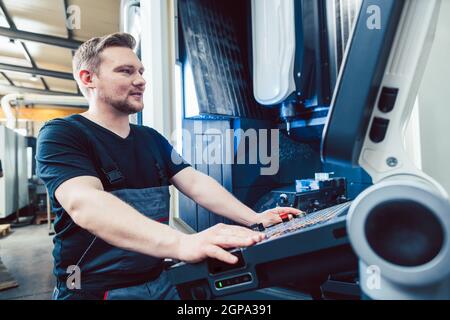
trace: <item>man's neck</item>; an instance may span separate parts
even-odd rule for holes
[[[104,106],[100,104],[90,104],[89,110],[81,114],[81,115],[103,127],[113,132],[123,138],[126,138],[129,134],[130,131],[129,116],[120,112],[116,110],[110,106]]]

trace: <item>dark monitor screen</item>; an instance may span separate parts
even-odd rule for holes
[[[330,85],[333,91],[335,87],[337,79],[342,63],[346,49],[349,43],[350,35],[360,11],[362,0],[326,0],[326,21],[328,37],[328,50],[330,58],[329,61],[329,68],[331,83]]]
[[[328,107],[330,104],[338,73],[349,38],[350,32],[353,26],[361,4],[362,0],[295,0],[295,18],[296,42],[294,76],[301,73],[302,77],[294,77],[296,88],[295,94],[301,101],[305,107]]]
[[[362,146],[368,129],[371,116],[378,94],[381,90],[380,86],[388,60],[405,0],[363,0],[353,31],[349,36],[348,45],[343,58],[332,101],[324,131],[321,148],[322,162],[346,166],[357,167]]]

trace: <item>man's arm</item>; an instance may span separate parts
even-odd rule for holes
[[[190,167],[189,167],[176,174],[171,180],[172,184],[183,193],[206,209],[246,226],[250,226],[256,223],[262,223],[266,226],[278,223],[282,221],[278,214],[285,212],[291,215],[296,215],[302,212],[293,208],[277,208],[269,210],[262,214],[258,214],[238,200],[214,179]]]
[[[233,226],[219,225],[194,235],[187,235],[173,229],[166,225],[159,223],[147,218],[129,205],[113,195],[104,191],[100,179],[93,177],[84,176],[71,179],[61,184],[55,191],[56,198],[76,224],[94,234],[105,241],[114,246],[160,258],[173,258],[188,262],[198,262],[207,257],[212,257],[230,263],[237,263],[237,258],[222,248],[243,247],[250,246],[262,240],[263,235],[244,228]]]

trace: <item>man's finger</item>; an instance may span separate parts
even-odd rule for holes
[[[211,245],[206,248],[206,253],[208,257],[214,258],[227,263],[230,264],[234,264],[238,262],[238,258],[225,250],[217,246]]]
[[[296,215],[300,215],[298,214],[304,213],[302,211],[295,208],[289,207],[279,207],[278,210],[278,214],[286,213]]]
[[[232,235],[242,237],[250,237],[257,236],[263,239],[264,235],[265,234],[251,230],[251,229],[238,226],[234,226],[228,225],[218,230],[221,235]]]
[[[223,248],[227,248],[246,247],[251,246],[260,241],[258,238],[254,237],[242,237],[218,235],[212,239],[212,243]]]

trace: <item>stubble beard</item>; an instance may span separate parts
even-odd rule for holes
[[[143,107],[139,108],[138,108],[127,101],[127,99],[123,100],[115,100],[109,97],[105,97],[105,102],[112,106],[114,109],[122,113],[129,115],[135,114],[141,111],[142,111]]]

